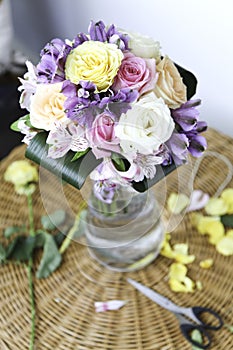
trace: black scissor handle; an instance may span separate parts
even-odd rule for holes
[[[206,349],[210,346],[211,342],[211,338],[209,334],[201,325],[198,325],[186,323],[180,325],[180,330],[181,328],[182,333],[187,340],[193,345],[201,349]],[[200,343],[196,341],[191,338],[192,331],[195,331],[193,330],[198,330],[201,334],[202,335],[203,343]]]
[[[198,307],[193,307],[192,310],[194,314],[198,319],[201,323],[203,327],[212,330],[216,330],[220,329],[223,325],[223,323],[222,319],[218,313],[209,308],[196,306]],[[202,320],[201,315],[205,313],[213,315],[218,322],[218,324],[216,325],[211,324],[207,323]]]

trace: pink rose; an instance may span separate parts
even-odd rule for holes
[[[140,95],[144,93],[154,89],[156,84],[157,79],[156,68],[156,62],[154,58],[150,59],[147,59],[135,56],[134,54],[128,52],[124,54],[124,59],[123,59],[117,75],[114,82],[113,87],[114,89],[118,90],[126,87],[138,90]]]
[[[111,151],[120,153],[119,139],[115,135],[115,124],[114,117],[109,113],[104,112],[96,117],[93,123],[91,128],[86,132],[86,137],[89,142],[93,152],[97,159],[98,158],[108,157],[111,155]]]

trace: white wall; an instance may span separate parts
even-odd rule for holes
[[[104,0],[21,0],[12,2],[16,29],[16,39],[32,54],[38,55],[39,50],[46,41],[56,36],[71,37],[80,31],[86,31],[90,20],[104,20],[106,24],[114,23],[121,27],[149,35],[160,41],[163,53],[168,55],[179,64],[189,69],[195,74],[199,81],[197,94],[202,100],[201,117],[208,121],[209,125],[223,132],[233,136],[233,42],[233,0],[227,0],[118,0],[114,1]]]

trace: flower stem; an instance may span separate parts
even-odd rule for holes
[[[29,290],[30,296],[31,314],[31,326],[30,343],[29,350],[33,350],[34,348],[35,330],[35,319],[36,313],[35,309],[34,290],[33,280],[32,271],[33,261],[31,257],[29,260],[29,263],[27,267],[28,274]]]
[[[33,195],[29,194],[27,196],[28,205],[29,215],[29,230],[30,236],[35,236],[34,219],[33,207],[32,200],[32,196]]]
[[[80,206],[75,218],[74,224],[69,231],[61,246],[59,250],[60,254],[63,254],[68,247],[75,233],[76,232],[79,225],[80,219],[80,215],[82,211],[86,208],[86,202],[82,202],[80,205]]]
[[[33,259],[32,256],[29,260],[27,268],[28,275],[29,291],[30,296],[31,316],[31,328],[30,341],[29,350],[33,350],[34,349],[35,329],[35,318],[36,314],[35,307],[34,290],[33,277]],[[33,208],[32,195],[28,193],[27,198],[28,203],[29,219],[29,232],[30,236],[35,236],[34,217]]]

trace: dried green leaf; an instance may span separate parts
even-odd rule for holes
[[[66,217],[66,214],[64,210],[59,209],[52,213],[48,215],[44,216],[41,217],[41,223],[44,229],[49,231],[53,230],[64,222]]]
[[[31,236],[27,237],[23,236],[17,236],[8,246],[6,249],[6,258],[8,259],[20,261],[25,261],[29,260],[32,256],[35,245],[36,240],[35,236]]]
[[[25,226],[9,226],[11,227],[7,227],[4,231],[4,236],[7,238],[11,237],[13,234],[21,232],[21,233],[24,232],[25,232],[26,228]]]
[[[45,278],[47,277],[54,271],[58,268],[62,260],[61,255],[59,252],[53,236],[45,232],[43,233],[44,239],[44,249],[43,253],[38,270],[37,269],[36,276],[38,278]]]
[[[224,226],[232,228],[233,226],[233,214],[227,215],[228,214],[224,215],[223,215],[220,217],[221,221],[222,222]]]
[[[6,251],[2,244],[0,244],[0,264],[6,260]]]

